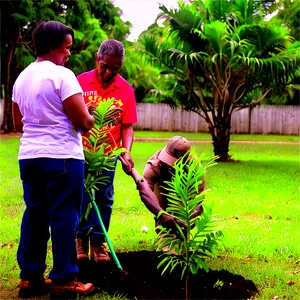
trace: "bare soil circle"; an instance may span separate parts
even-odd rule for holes
[[[175,269],[171,274],[167,271],[164,275],[160,275],[162,270],[156,268],[161,259],[156,251],[144,251],[117,253],[122,269],[118,268],[113,259],[111,262],[97,265],[92,262],[84,263],[79,263],[80,275],[80,280],[84,282],[91,282],[95,284],[100,292],[105,291],[111,295],[122,295],[129,299],[185,299],[185,280],[181,278],[181,269]],[[225,270],[216,271],[211,269],[208,273],[201,269],[196,275],[190,275],[189,280],[189,299],[249,299],[258,294],[258,290],[253,282],[239,275],[233,274]]]

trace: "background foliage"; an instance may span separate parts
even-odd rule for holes
[[[234,0],[227,1],[213,0],[192,0],[188,3],[179,0],[179,9],[168,9],[162,5],[158,19],[164,20],[162,27],[155,23],[141,34],[137,42],[130,42],[126,40],[132,24],[121,20],[122,11],[109,0],[98,1],[88,0],[69,1],[65,0],[47,0],[43,1],[24,0],[20,1],[1,1],[1,29],[1,71],[1,86],[4,93],[4,121],[1,129],[5,132],[13,131],[11,95],[13,83],[18,75],[34,58],[31,40],[31,31],[40,20],[58,20],[72,27],[75,32],[75,42],[68,66],[77,74],[95,68],[95,54],[101,42],[108,38],[114,38],[123,42],[126,50],[126,58],[121,73],[135,89],[137,101],[163,102],[197,112],[207,122],[214,144],[214,152],[223,162],[231,159],[229,153],[231,115],[233,111],[251,105],[256,105],[262,102],[280,104],[299,104],[299,22],[300,10],[297,1],[287,0]],[[265,19],[275,12],[278,13],[270,20]]]
[[[168,9],[164,5],[160,6],[165,18],[164,39],[150,32],[142,36],[139,44],[145,56],[152,64],[160,69],[161,80],[159,85],[159,89],[155,91],[156,100],[164,102],[176,107],[180,106],[187,110],[194,111],[207,122],[209,131],[212,137],[215,155],[219,157],[219,161],[230,161],[229,148],[232,112],[243,108],[260,104],[270,92],[276,90],[283,94],[285,90],[292,92],[297,87],[293,84],[299,74],[300,44],[291,37],[288,28],[280,25],[275,22],[266,22],[264,18],[265,2],[252,0],[223,1],[215,0],[200,1],[179,2],[179,9]]]

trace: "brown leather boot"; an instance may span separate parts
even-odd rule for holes
[[[76,298],[78,294],[80,296],[84,296],[90,294],[94,291],[95,287],[92,283],[88,283],[84,284],[80,282],[76,279],[73,280],[63,285],[57,285],[53,284],[51,287],[51,291],[50,296],[51,299],[63,299]]]
[[[51,279],[49,279],[42,277],[41,279],[37,280],[27,280],[21,279],[19,293],[19,297],[22,298],[28,298],[38,296],[40,296],[50,291],[50,287],[52,283]]]
[[[89,249],[89,240],[86,236],[85,238],[77,238],[76,241],[77,259],[79,261],[85,261],[89,259],[88,255]]]
[[[109,262],[111,260],[107,252],[106,253],[106,249],[105,245],[101,244],[103,245],[91,245],[90,250],[91,259],[94,260],[95,263]]]

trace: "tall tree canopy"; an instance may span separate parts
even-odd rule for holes
[[[248,0],[230,0],[226,1],[212,0],[191,0],[189,4],[179,0],[179,9],[168,9],[163,5],[159,6],[166,18],[165,39],[159,38],[150,34],[143,36],[140,41],[142,50],[151,61],[161,69],[161,89],[157,92],[157,96],[162,95],[161,100],[174,106],[180,106],[187,110],[194,111],[204,118],[208,125],[208,129],[212,137],[215,155],[219,156],[219,161],[230,161],[229,149],[231,117],[234,110],[238,110],[261,102],[271,90],[277,87],[288,85],[294,77],[299,67],[299,48],[286,27],[271,25],[263,20],[263,12],[262,1]]]
[[[275,1],[273,0],[271,5],[267,6],[269,13],[273,16],[270,20],[270,23],[273,23],[277,26],[283,26],[287,28],[291,36],[299,43],[300,37],[300,5],[299,1],[291,0],[279,0]],[[271,91],[264,102],[269,104],[273,104],[300,105],[300,70],[296,77],[291,80],[290,84],[282,88],[277,88]]]
[[[113,5],[112,1],[106,0],[99,1],[89,0],[50,0],[38,1],[30,0],[14,1],[0,1],[1,15],[1,44],[0,48],[1,58],[1,88],[4,87],[4,117],[4,121],[1,129],[5,132],[13,131],[12,110],[11,96],[13,84],[21,71],[31,62],[35,60],[31,38],[31,32],[40,20],[48,21],[53,20],[59,21],[73,28],[75,32],[75,42],[72,50],[72,54],[69,64],[70,68],[77,74],[95,67],[95,60],[94,56],[98,49],[99,45],[104,39],[113,38],[123,41],[130,31],[131,26],[130,22],[123,22],[120,17],[121,10]]]

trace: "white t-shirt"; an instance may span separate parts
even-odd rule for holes
[[[48,60],[41,62],[34,62],[21,72],[14,85],[12,98],[14,102],[18,104],[22,116],[23,132],[20,143],[19,155],[18,159],[28,159],[44,157],[51,158],[65,158],[84,159],[81,134],[79,130],[74,127],[66,114],[63,105],[63,101],[67,98],[75,94],[82,93],[82,90],[74,73],[65,67],[56,65]]]

